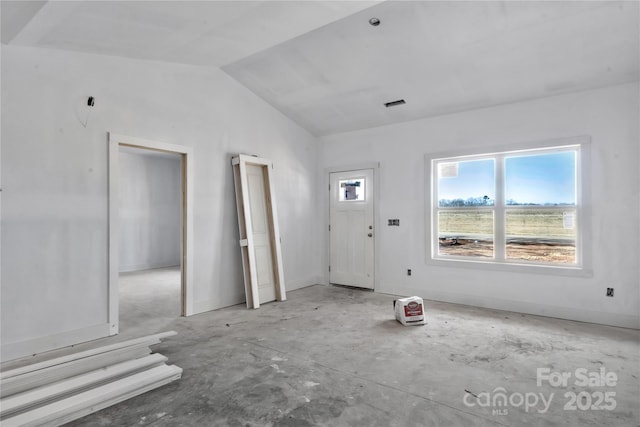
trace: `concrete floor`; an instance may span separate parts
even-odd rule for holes
[[[124,273],[120,273],[118,284],[119,288],[119,338],[135,338],[160,331],[168,330],[175,319],[181,316],[181,274],[180,267],[165,268]]]
[[[173,329],[179,333],[153,348],[185,371],[181,380],[71,423],[72,426],[131,426],[135,425],[172,426],[337,426],[640,426],[640,331],[426,301],[428,323],[424,326],[403,327],[393,319],[392,296],[338,287],[317,285],[288,293],[288,302],[264,304],[259,310],[246,310],[244,304],[187,318],[160,319],[156,328],[144,310],[139,310],[140,320],[127,319],[141,335]],[[578,368],[599,377],[602,368],[617,375],[616,385],[581,386]],[[571,373],[566,385],[551,386],[546,380],[537,386],[537,368],[549,368],[549,373]],[[581,395],[580,407],[570,401],[572,392]],[[498,399],[492,404],[495,395],[507,397],[506,406]],[[616,393],[600,401],[606,391]],[[590,397],[595,407],[586,406]],[[614,406],[613,410],[594,408]]]

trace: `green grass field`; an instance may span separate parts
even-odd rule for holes
[[[573,240],[576,236],[576,222],[575,209],[559,208],[528,208],[521,208],[507,209],[506,216],[507,238],[552,239]],[[453,209],[449,210],[440,210],[438,217],[439,236],[472,236],[476,238],[489,237],[493,235],[493,212],[489,210],[475,209]]]

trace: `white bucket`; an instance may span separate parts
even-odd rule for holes
[[[394,301],[395,313],[396,319],[402,324],[406,326],[409,325],[425,325],[425,314],[424,310],[423,299],[414,295],[413,297],[402,298]]]

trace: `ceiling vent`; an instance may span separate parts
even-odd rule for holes
[[[396,106],[406,104],[405,100],[403,99],[398,100],[389,102],[388,102],[384,104],[387,108]]]

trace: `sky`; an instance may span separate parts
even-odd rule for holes
[[[505,200],[514,200],[518,203],[547,204],[575,204],[575,151],[505,157]],[[457,175],[455,177],[455,167],[449,170],[448,177],[439,177],[439,199],[451,199],[489,196],[491,200],[495,199],[494,178],[495,165],[493,159],[478,160],[458,162]]]
[[[438,197],[440,200],[445,199],[456,199],[460,198],[465,200],[471,197],[482,197],[486,194],[491,200],[495,200],[495,194],[494,173],[495,167],[493,159],[485,159],[471,161],[457,162],[457,176],[439,177]],[[455,165],[452,170],[448,175],[455,175]]]

